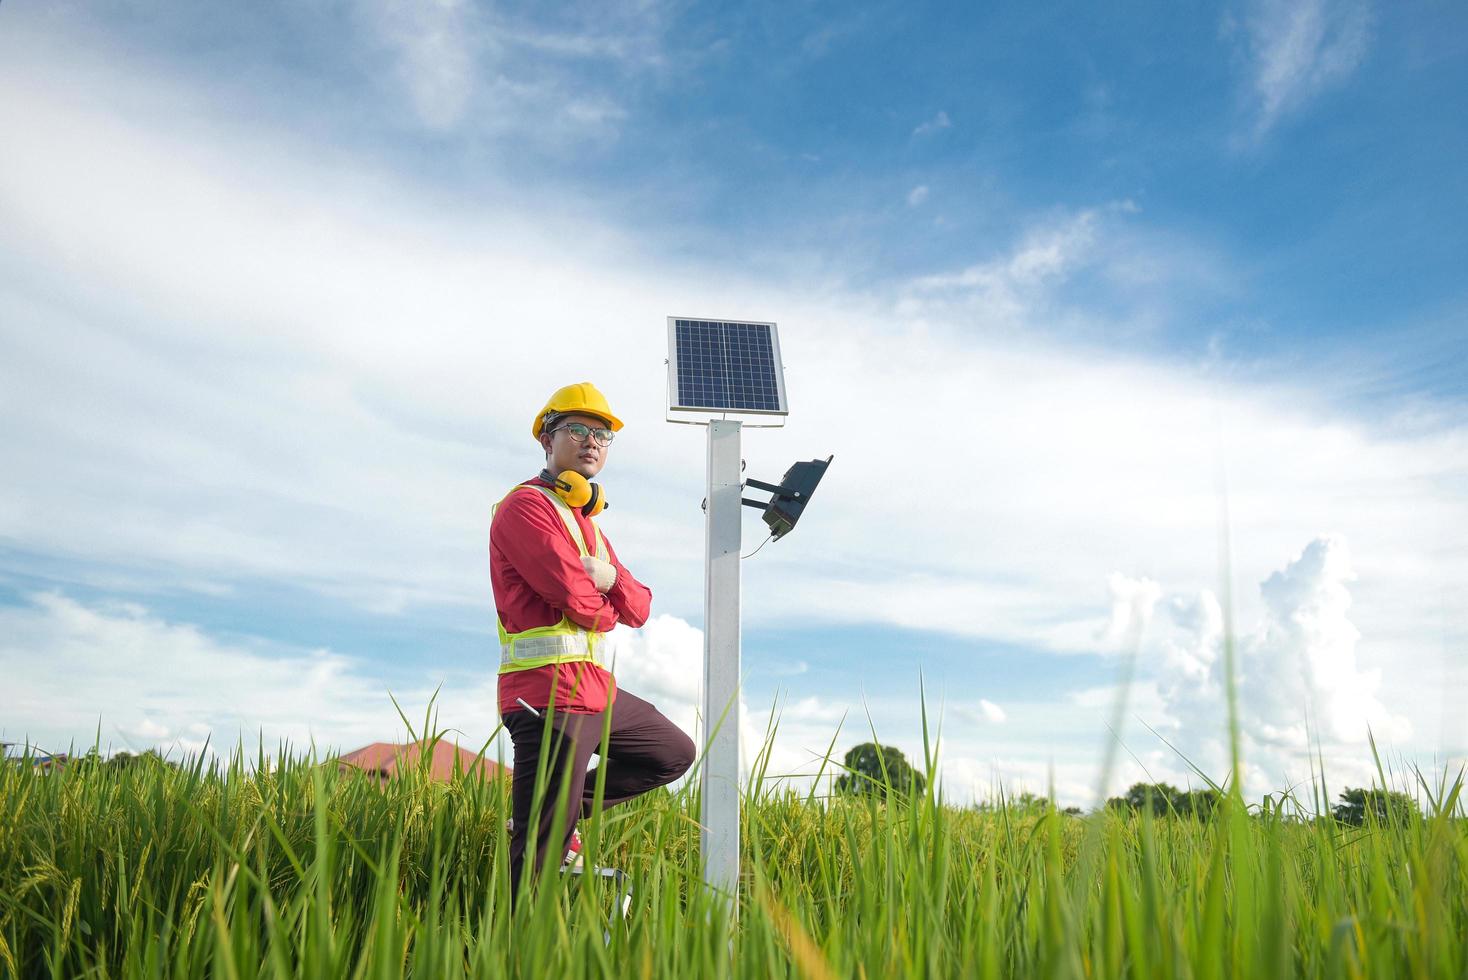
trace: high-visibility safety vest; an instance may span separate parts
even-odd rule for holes
[[[589,662],[603,667],[597,650],[605,633],[589,630],[573,622],[564,613],[557,624],[510,634],[496,617],[501,648],[500,675],[562,663]],[[555,507],[580,555],[591,555],[571,508],[547,487],[531,486],[545,495]],[[595,556],[604,561],[608,559],[608,550],[600,529],[593,524],[595,532]],[[492,516],[496,511],[507,495],[492,510]],[[525,485],[512,488],[511,494]]]

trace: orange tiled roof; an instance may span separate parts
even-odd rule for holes
[[[383,778],[390,778],[401,768],[412,768],[419,764],[424,742],[404,743],[375,742],[340,756],[341,765],[350,765]],[[511,770],[487,759],[480,759],[474,752],[442,739],[434,744],[430,769],[432,778],[447,781],[453,776],[456,764],[459,771],[467,773],[472,770],[483,773],[483,779],[498,776],[509,777]]]

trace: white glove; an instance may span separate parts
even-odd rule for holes
[[[615,584],[617,572],[616,567],[607,562],[591,556],[582,556],[583,567],[598,591],[604,594],[608,592]]]

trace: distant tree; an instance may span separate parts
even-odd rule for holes
[[[894,747],[868,742],[857,745],[845,754],[843,762],[847,772],[836,779],[835,788],[840,793],[872,793],[885,798],[889,784],[897,794],[905,795],[913,790],[920,792],[925,788],[925,776],[911,767],[901,751]]]
[[[1417,808],[1411,797],[1404,793],[1375,788],[1369,789],[1349,788],[1340,794],[1341,802],[1332,809],[1336,821],[1355,826],[1364,825],[1370,819],[1383,824],[1406,822]]]
[[[1147,783],[1139,782],[1132,785],[1123,796],[1109,798],[1106,803],[1106,809],[1118,811],[1138,811],[1147,810],[1157,817],[1173,813],[1184,815],[1193,813],[1206,818],[1216,808],[1221,797],[1215,789],[1205,789],[1185,792],[1167,783]]]
[[[124,750],[116,753],[106,760],[103,764],[107,769],[118,770],[136,768],[149,765],[165,765],[176,769],[176,764],[164,759],[158,750],[154,749],[139,753],[130,753]]]
[[[1205,820],[1211,817],[1221,801],[1221,794],[1217,790],[1209,788],[1185,792],[1179,795],[1174,802],[1179,814],[1186,815],[1191,814]]]
[[[1130,787],[1122,801],[1127,808],[1138,811],[1148,809],[1155,815],[1163,815],[1176,808],[1178,799],[1183,795],[1176,787],[1166,783],[1157,783],[1153,784],[1138,782]]]
[[[1038,795],[1029,791],[1023,791],[1016,796],[1012,797],[1007,801],[1010,809],[1029,813],[1044,814],[1054,809],[1054,803],[1047,797]]]
[[[1003,810],[1012,813],[1027,813],[1042,814],[1048,812],[1055,807],[1050,798],[1025,790],[1013,795],[1001,795],[986,800],[978,804],[976,810],[987,812],[997,812]]]

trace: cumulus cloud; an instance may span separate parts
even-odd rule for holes
[[[659,614],[638,629],[619,627],[611,636],[609,656],[613,657],[618,685],[653,703],[701,745],[706,732],[703,715],[704,645],[703,631],[674,616]],[[741,763],[745,773],[766,748],[766,733],[773,725],[775,736],[768,752],[770,774],[782,777],[812,772],[848,709],[815,695],[771,704],[769,714],[761,717],[740,694]]]
[[[1383,671],[1358,668],[1357,647],[1362,634],[1348,618],[1351,605],[1350,585],[1356,577],[1346,540],[1338,535],[1316,539],[1285,568],[1272,574],[1261,586],[1266,615],[1263,625],[1251,642],[1251,655],[1257,660],[1275,664],[1294,659],[1297,668],[1287,685],[1282,677],[1262,679],[1261,702],[1267,692],[1281,713],[1288,705],[1309,705],[1323,740],[1342,745],[1363,745],[1370,730],[1386,743],[1398,743],[1410,736],[1412,727],[1405,717],[1387,711],[1377,696]],[[1283,747],[1301,748],[1300,733],[1287,727],[1276,736]]]
[[[1148,579],[1133,579],[1119,573],[1112,573],[1108,578],[1107,586],[1111,596],[1111,613],[1103,639],[1104,643],[1130,648],[1139,644],[1161,593],[1160,585]]]
[[[1370,777],[1368,731],[1388,750],[1411,737],[1412,726],[1404,716],[1387,708],[1380,698],[1381,670],[1361,668],[1356,650],[1361,634],[1350,619],[1350,584],[1356,578],[1346,540],[1336,534],[1312,540],[1301,553],[1261,583],[1262,615],[1256,627],[1238,635],[1236,672],[1240,729],[1250,790],[1267,791],[1309,777],[1312,756],[1318,748],[1325,757],[1328,775],[1360,781]],[[1120,580],[1123,590],[1141,598],[1144,618],[1152,623],[1143,646],[1143,665],[1156,685],[1163,728],[1182,753],[1217,779],[1228,770],[1227,705],[1224,619],[1218,600],[1210,591],[1164,595],[1155,583]],[[1113,618],[1135,618],[1135,606],[1121,606]]]
[[[674,615],[653,616],[641,629],[620,627],[613,632],[607,655],[619,684],[659,705],[662,710],[692,733],[695,727],[695,717],[700,706],[703,677],[703,631]]]
[[[1366,0],[1261,0],[1247,18],[1248,64],[1253,97],[1256,105],[1255,137],[1263,136],[1283,118],[1299,110],[1326,91],[1344,84],[1364,60],[1370,43],[1371,10]]]

